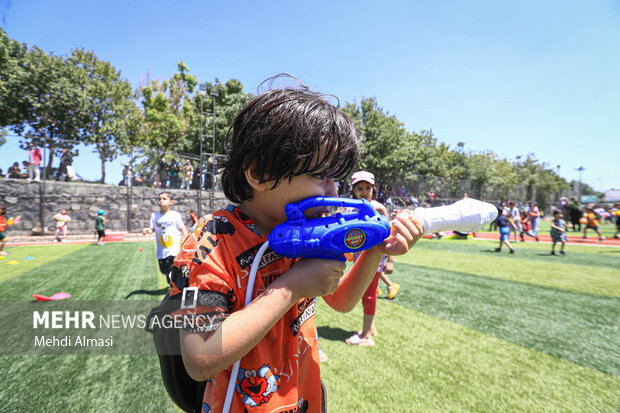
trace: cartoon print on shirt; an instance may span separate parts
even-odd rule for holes
[[[165,248],[169,248],[172,246],[173,242],[173,238],[169,235],[168,234],[168,227],[174,225],[174,223],[161,220],[157,222],[157,224],[161,229],[161,234],[159,239],[160,245],[161,245]]]
[[[258,371],[254,369],[248,370],[241,368],[239,370],[236,387],[237,392],[241,394],[243,403],[248,406],[253,407],[267,403],[278,389],[277,385],[280,377],[273,374],[269,366],[263,365]]]
[[[233,235],[235,231],[235,228],[233,224],[229,222],[227,218],[220,216],[214,215],[205,225],[206,229],[213,235],[222,234],[226,234]]]
[[[249,229],[255,233],[257,235],[262,237],[263,236],[257,232],[255,224],[251,218],[246,215],[237,208],[231,205],[230,205],[225,209],[230,212],[241,222]]]

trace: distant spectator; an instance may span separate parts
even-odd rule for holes
[[[132,186],[132,182],[133,174],[132,168],[130,164],[125,164],[122,172],[123,178],[123,182],[124,186]]]
[[[34,181],[40,181],[40,166],[42,158],[42,153],[40,149],[34,145],[31,141],[28,146],[29,146],[28,155],[28,179],[32,180],[34,176]]]
[[[197,165],[193,173],[191,185],[190,184],[190,189],[192,189],[197,190],[201,188],[201,182],[202,176],[201,169],[200,165]]]
[[[166,188],[167,186],[168,172],[168,164],[166,161],[164,156],[162,156],[158,166],[159,172],[159,184],[160,188]]]
[[[135,177],[134,181],[136,186],[145,186],[145,181],[142,175],[138,173],[134,175],[136,176]]]
[[[72,168],[72,156],[68,150],[65,147],[62,151],[62,155],[60,161],[60,165],[58,169],[56,177],[56,181],[64,180],[67,181],[69,180],[68,171],[68,167],[71,166]]]
[[[182,187],[184,189],[189,189],[192,181],[193,173],[193,169],[194,169],[190,160],[186,159],[183,165],[182,172],[183,176]]]
[[[2,168],[0,168],[0,177],[5,177],[5,176],[3,172]]]
[[[179,186],[179,168],[177,163],[175,159],[172,159],[169,165],[168,170],[169,183],[171,188],[178,188]]]
[[[572,197],[570,201],[566,205],[567,214],[572,227],[573,231],[580,232],[581,230],[581,224],[580,219],[582,218],[583,214],[580,208],[578,201],[576,197]]]
[[[8,178],[19,179],[24,178],[24,176],[21,172],[18,162],[14,162],[14,164],[9,168],[8,173]]]

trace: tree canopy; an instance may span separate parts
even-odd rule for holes
[[[214,144],[216,154],[223,154],[225,138],[235,116],[253,96],[243,91],[243,85],[238,79],[205,83],[207,93],[202,94],[198,87],[201,82],[181,60],[170,79],[141,81],[135,90],[112,64],[98,58],[94,52],[78,48],[65,56],[55,55],[12,39],[0,27],[0,129],[0,146],[5,142],[6,128],[21,136],[24,149],[29,142],[48,148],[47,167],[63,148],[71,149],[80,144],[92,145],[101,160],[101,181],[105,182],[105,164],[121,154],[133,153],[134,158],[140,158],[144,173],[153,175],[160,156],[170,152],[200,158],[200,150],[209,154]],[[345,102],[342,109],[352,119],[360,133],[362,154],[358,167],[372,171],[380,184],[409,186],[418,196],[426,190],[443,191],[444,195],[459,196],[470,190],[472,196],[499,199],[518,198],[543,202],[576,184],[558,176],[553,169],[530,153],[513,161],[499,157],[491,151],[465,152],[461,144],[455,149],[437,139],[432,130],[408,131],[399,119],[380,106],[376,98],[370,97],[357,102]],[[595,192],[584,184],[580,190],[585,194]],[[216,98],[210,92],[215,86],[219,92]],[[212,131],[215,117],[215,137]],[[214,102],[217,116],[213,116]]]

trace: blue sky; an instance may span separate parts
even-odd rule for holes
[[[179,1],[94,1],[0,0],[1,25],[12,38],[61,55],[78,46],[93,51],[102,59],[110,61],[135,86],[148,72],[152,78],[169,78],[175,71],[177,62],[182,60],[201,81],[239,79],[252,94],[263,79],[281,72],[293,74],[315,90],[336,95],[345,102],[375,96],[381,106],[402,121],[409,131],[432,130],[438,139],[454,147],[462,140],[467,151],[492,151],[511,160],[531,152],[555,169],[560,164],[560,175],[569,180],[579,178],[578,167],[584,166],[583,180],[598,190],[620,188],[618,158],[620,123],[620,2],[612,0],[566,1],[384,1]],[[84,149],[75,164],[77,173],[92,179],[99,178],[98,162]],[[11,160],[25,160],[25,154],[16,147],[17,138],[9,138],[9,143],[0,148],[0,167],[6,171]],[[110,183],[120,181],[120,167],[108,166]]]

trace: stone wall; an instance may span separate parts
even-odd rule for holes
[[[64,208],[72,219],[69,225],[69,234],[93,234],[97,210],[104,209],[106,213],[106,231],[140,232],[142,228],[149,225],[150,215],[158,209],[157,196],[163,189],[139,187],[130,187],[84,183],[46,181],[42,182],[30,182],[24,180],[0,178],[0,203],[7,206],[6,218],[21,215],[20,224],[7,228],[7,235],[30,235],[35,228],[43,228],[47,231],[55,231],[55,221],[52,216]],[[172,189],[167,191],[172,195],[175,203],[173,209],[180,212],[187,227],[191,222],[188,212],[191,208],[198,216],[199,196],[202,214],[224,207],[229,203],[220,191],[214,191],[213,209],[211,206],[211,192],[205,191]]]

